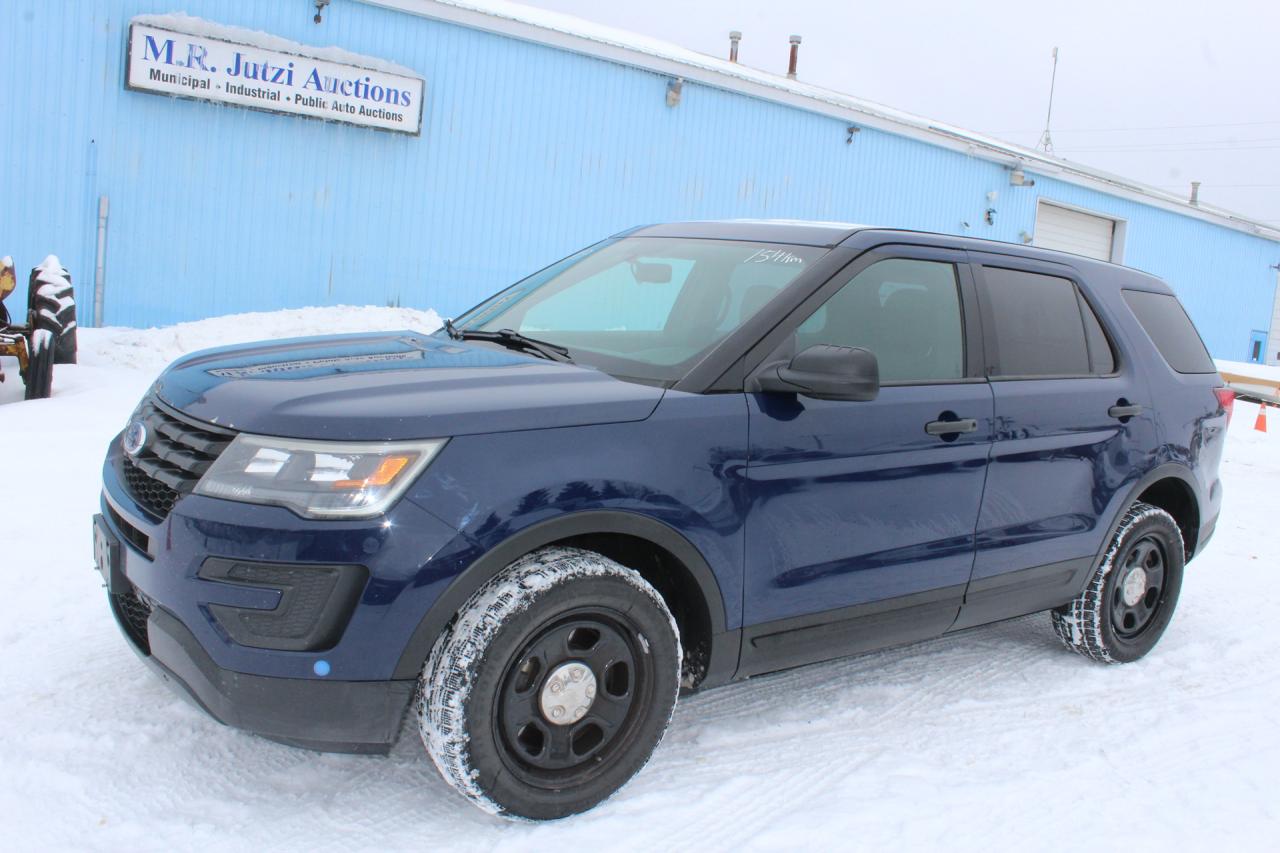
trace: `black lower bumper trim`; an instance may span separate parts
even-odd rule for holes
[[[178,619],[157,606],[148,619],[148,636],[151,654],[141,656],[172,687],[219,722],[290,745],[322,751],[373,754],[385,754],[396,739],[415,687],[414,681],[328,681],[250,675],[220,668],[209,656],[188,629]]]

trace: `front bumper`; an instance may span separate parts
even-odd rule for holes
[[[335,681],[247,675],[218,667],[191,633],[176,617],[154,604],[140,604],[135,591],[111,595],[112,611],[135,651],[176,692],[223,724],[243,729],[285,744],[324,751],[382,754],[393,744],[415,689],[415,681]]]
[[[469,540],[410,501],[402,501],[386,516],[359,521],[305,520],[280,507],[259,506],[197,496],[182,497],[162,520],[135,502],[124,484],[117,442],[113,442],[103,469],[102,523],[119,541],[119,588],[112,580],[111,609],[134,649],[172,686],[220,722],[287,743],[326,751],[385,752],[397,735],[416,683],[395,672],[403,651],[435,599],[474,557]],[[277,638],[266,644],[236,629],[229,616],[242,616],[254,631],[272,631],[271,615],[286,614],[289,593],[224,570],[231,565],[309,569],[358,566],[359,586],[350,591],[355,605],[337,611],[343,618],[330,626],[287,646]],[[322,602],[299,586],[293,600],[323,611]]]

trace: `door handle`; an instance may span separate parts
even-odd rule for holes
[[[1107,411],[1109,416],[1123,421],[1141,413],[1142,409],[1141,405],[1122,403],[1117,403],[1117,405],[1111,406]]]
[[[925,430],[927,434],[935,436],[944,436],[974,432],[977,428],[977,419],[956,419],[954,420],[937,420],[926,423]]]

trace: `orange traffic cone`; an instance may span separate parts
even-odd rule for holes
[[[1267,404],[1261,403],[1255,423],[1254,429],[1263,432],[1267,432],[1266,416]]]

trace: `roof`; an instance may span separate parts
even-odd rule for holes
[[[865,126],[949,148],[1010,167],[1016,167],[1280,242],[1280,228],[1212,205],[1192,205],[1180,195],[1117,175],[870,101],[690,50],[671,43],[573,17],[504,0],[358,0],[360,2],[505,35],[725,89],[843,119]]]
[[[616,236],[701,238],[829,247],[834,247],[858,231],[872,227],[848,223],[792,220],[739,219],[735,220],[714,220],[661,223],[636,228]]]

